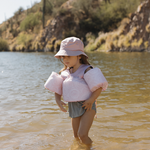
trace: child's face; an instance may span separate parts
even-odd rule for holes
[[[74,67],[80,64],[80,62],[81,56],[61,56],[62,60],[63,58],[63,63],[68,67]]]

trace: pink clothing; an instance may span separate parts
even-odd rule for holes
[[[62,95],[62,89],[63,77],[62,79],[61,75],[57,74],[56,72],[52,72],[52,73],[44,85],[44,87],[50,91],[57,93],[60,95]]]
[[[57,73],[52,72],[52,73],[46,82],[44,86],[49,90],[53,92],[55,92],[63,96],[64,101],[70,102],[74,102],[81,101],[88,99],[94,91],[101,87],[104,89],[102,90],[106,90],[108,83],[104,76],[99,68],[94,68],[90,70],[85,73],[85,70],[91,65],[86,65],[82,64],[75,73],[70,73],[69,69],[67,69],[60,74],[62,75],[58,75]]]

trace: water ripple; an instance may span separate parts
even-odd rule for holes
[[[73,150],[84,149],[88,150],[89,148],[84,146],[78,141],[74,140],[70,120],[68,113],[62,113],[58,108],[53,94],[42,87],[52,71],[58,72],[63,66],[60,61],[54,58],[53,53],[17,53],[9,52],[11,53],[1,52],[0,55],[0,142],[1,150],[11,149],[18,150],[18,149],[25,150],[45,150],[56,149],[67,150],[65,149]],[[150,96],[149,92],[150,86],[150,53],[88,53],[92,65],[100,68],[107,79],[109,83],[109,88],[98,97],[97,114],[98,118],[94,120],[93,126],[90,131],[90,136],[94,142],[92,147],[90,149],[98,150],[102,149],[109,150],[135,150],[149,150],[150,145],[150,141],[149,137],[150,133]]]

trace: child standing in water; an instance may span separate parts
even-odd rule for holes
[[[69,115],[72,119],[72,126],[75,139],[76,138],[80,138],[81,141],[85,144],[90,144],[93,142],[92,141],[88,135],[90,129],[93,122],[94,117],[96,113],[96,105],[95,103],[97,98],[100,94],[102,90],[106,90],[108,83],[104,76],[99,68],[94,68],[90,65],[88,61],[87,62],[88,57],[84,52],[84,47],[83,42],[78,38],[74,37],[70,37],[65,39],[61,42],[60,49],[56,55],[54,56],[57,58],[62,59],[64,66],[64,68],[60,71],[60,75],[54,72],[52,72],[52,73],[48,79],[45,84],[45,88],[55,93],[55,96],[56,102],[61,110],[64,112],[68,112],[67,111],[63,106],[63,105],[67,105],[61,100],[61,96],[63,96],[63,100],[67,102],[68,102],[69,111]]]

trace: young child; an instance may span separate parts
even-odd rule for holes
[[[64,112],[67,112],[63,106],[63,105],[67,105],[61,100],[61,96],[63,96],[63,100],[67,102],[68,102],[69,111],[69,115],[72,119],[72,126],[75,138],[80,138],[81,141],[85,144],[91,144],[92,142],[88,135],[90,129],[93,122],[94,117],[96,113],[96,106],[95,102],[97,98],[100,94],[102,90],[106,90],[108,83],[104,76],[99,68],[93,68],[89,63],[87,60],[88,56],[84,53],[84,47],[83,42],[78,38],[74,37],[71,37],[64,39],[61,43],[60,49],[56,55],[54,57],[62,59],[64,66],[64,68],[60,71],[60,75],[54,72],[52,72],[52,73],[48,79],[45,84],[45,88],[55,93],[55,96],[56,102],[61,110]]]

